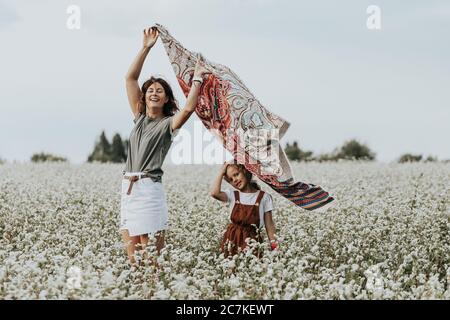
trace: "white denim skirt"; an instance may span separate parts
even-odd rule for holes
[[[124,178],[122,179],[121,194],[120,231],[124,230],[128,230],[130,236],[153,234],[157,232],[168,228],[168,210],[164,190],[161,182],[155,182],[150,178],[143,178],[138,180],[133,183],[132,189],[129,195],[127,193],[131,181]],[[143,172],[126,172],[125,176],[139,175]]]

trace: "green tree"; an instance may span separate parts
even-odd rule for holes
[[[289,160],[301,161],[305,161],[312,160],[312,154],[314,154],[310,151],[304,151],[299,148],[298,145],[297,141],[294,141],[292,145],[291,146],[288,142],[285,148],[285,152]]]
[[[422,160],[422,155],[415,155],[407,153],[408,154],[405,154],[401,155],[398,161],[399,163],[412,162],[418,162]]]
[[[103,163],[111,161],[111,146],[106,136],[104,131],[102,131],[102,132],[99,139],[96,143],[94,147],[94,151],[90,154],[88,158],[88,162],[98,161]]]
[[[126,159],[125,147],[120,135],[116,133],[113,138],[111,148],[111,156],[110,160],[113,162],[117,163],[124,162]]]
[[[337,155],[338,159],[361,160],[375,160],[375,153],[371,151],[369,147],[361,143],[354,139],[345,142],[340,149]]]

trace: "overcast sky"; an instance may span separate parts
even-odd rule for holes
[[[450,159],[450,60],[450,1],[380,1],[348,0],[339,2],[330,0],[303,1],[279,0],[218,0],[86,1],[76,0],[0,1],[0,134],[0,159],[26,161],[33,153],[42,151],[64,156],[76,164],[85,161],[101,131],[105,130],[109,139],[116,132],[127,138],[133,125],[124,85],[124,75],[141,45],[143,28],[158,23],[163,24],[187,49],[202,52],[208,59],[228,66],[236,72],[263,105],[292,124],[281,143],[297,140],[302,148],[318,153],[329,152],[350,138],[357,138],[375,151],[379,161],[392,161],[405,152],[436,156],[440,159]],[[145,64],[141,80],[153,74],[163,75],[171,84],[182,107],[185,102],[161,42],[157,43]],[[81,30],[71,30],[66,27],[68,5],[78,5],[81,10]],[[369,14],[365,11],[369,5],[377,5],[381,10],[381,30],[368,30],[366,23]],[[198,118],[194,114],[185,127],[191,131]]]

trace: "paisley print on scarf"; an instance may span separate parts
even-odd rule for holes
[[[319,186],[309,183],[295,182],[289,163],[279,141],[285,133],[289,126],[288,122],[273,113],[261,104],[234,72],[226,66],[212,62],[202,57],[206,65],[213,73],[203,82],[195,111],[205,127],[212,133],[233,156],[238,163],[244,164],[246,168],[278,193],[291,201],[298,206],[308,210],[315,210],[330,205],[334,198]],[[179,84],[186,98],[190,90],[196,61],[202,55],[185,49],[162,25],[156,24],[159,34]]]

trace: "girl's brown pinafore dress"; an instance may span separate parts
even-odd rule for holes
[[[245,241],[246,238],[254,239],[261,243],[262,241],[262,237],[259,231],[260,222],[259,207],[261,201],[264,195],[264,191],[260,191],[254,205],[247,205],[240,202],[239,192],[234,190],[235,203],[231,213],[231,222],[226,229],[221,245],[221,249],[225,257],[235,255],[240,247],[243,251],[247,244]]]

